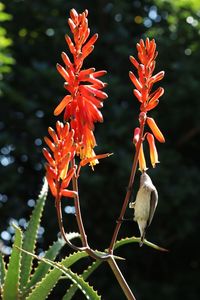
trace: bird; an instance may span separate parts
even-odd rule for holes
[[[137,193],[135,202],[130,202],[129,204],[129,208],[133,208],[134,210],[134,221],[136,221],[138,225],[140,233],[140,248],[143,244],[147,227],[151,224],[158,202],[158,193],[156,188],[152,182],[152,181],[149,175],[144,171],[141,175],[140,180],[140,185],[139,189]]]

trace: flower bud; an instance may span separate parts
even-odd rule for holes
[[[165,141],[165,139],[162,133],[158,127],[156,123],[153,118],[151,118],[147,117],[147,123],[150,128],[152,131],[154,135],[159,142],[164,143]]]
[[[138,143],[140,135],[140,128],[138,127],[136,127],[134,131],[133,142],[133,144],[137,145],[136,144]]]

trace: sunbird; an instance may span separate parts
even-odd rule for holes
[[[129,207],[134,209],[134,221],[136,221],[138,225],[140,231],[140,235],[141,239],[140,245],[142,247],[145,236],[147,227],[151,224],[158,202],[158,193],[156,188],[153,184],[151,179],[147,173],[145,172],[144,171],[141,175],[140,180],[140,185],[139,189],[137,193],[135,202],[130,202]]]

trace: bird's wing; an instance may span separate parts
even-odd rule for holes
[[[147,222],[147,226],[149,226],[151,224],[154,214],[158,201],[158,194],[156,189],[153,189],[151,193],[150,204],[149,218]]]

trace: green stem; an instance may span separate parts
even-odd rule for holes
[[[111,256],[108,260],[108,262],[117,280],[123,291],[125,295],[128,300],[136,300],[136,299],[128,285],[126,281],[117,264],[114,258],[112,257]]]

